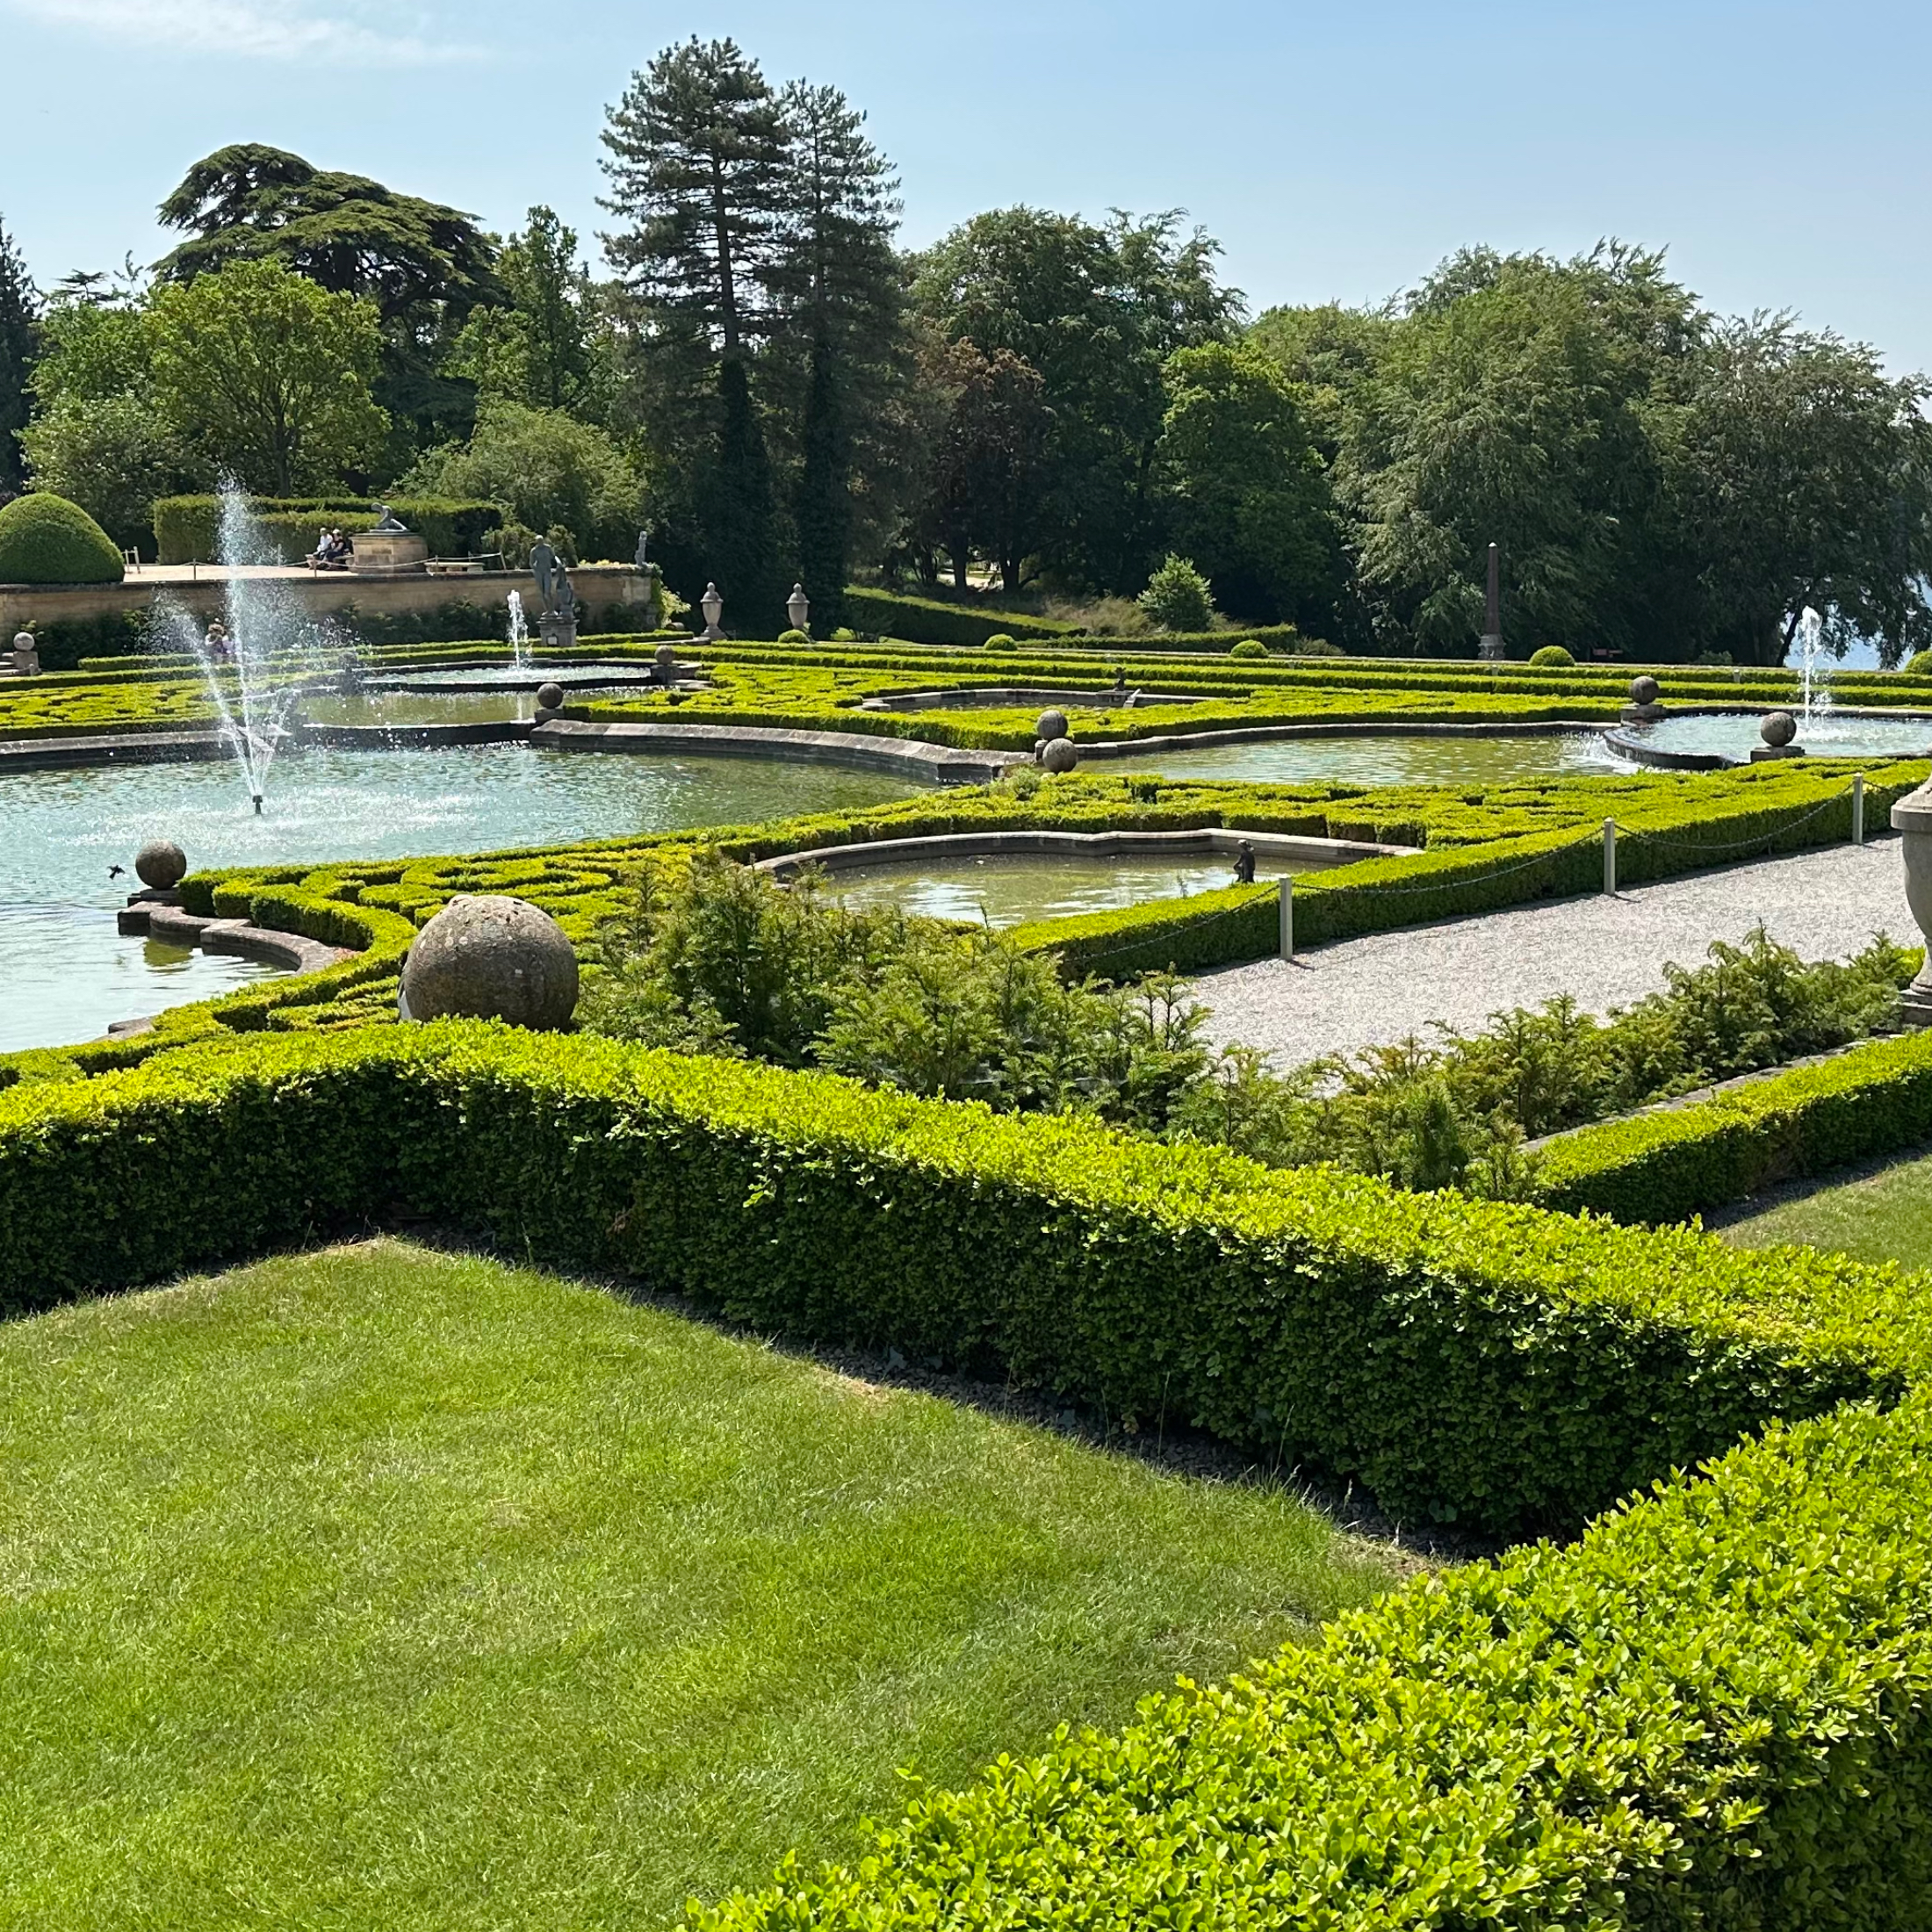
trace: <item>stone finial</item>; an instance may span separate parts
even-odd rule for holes
[[[410,949],[403,969],[399,1009],[405,1020],[426,1020],[444,1017],[497,1018],[536,1030],[555,1030],[570,1020],[579,993],[579,967],[571,942],[553,918],[529,902],[506,896],[481,895],[455,898],[424,926]]]
[[[1760,735],[1765,745],[1780,749],[1791,744],[1797,736],[1797,720],[1789,711],[1780,710],[1770,713],[1762,720]]]
[[[1068,737],[1069,724],[1065,713],[1056,709],[1047,709],[1040,714],[1036,723],[1036,736],[1049,742]]]
[[[1044,769],[1050,774],[1061,775],[1073,771],[1078,762],[1078,753],[1072,739],[1063,735],[1053,739],[1047,742],[1041,755],[1041,761]]]
[[[1631,681],[1628,692],[1630,703],[1639,706],[1652,706],[1658,703],[1661,688],[1654,676],[1642,674]]]
[[[134,871],[144,885],[157,891],[169,891],[177,886],[188,869],[188,862],[183,849],[172,840],[157,840],[147,842],[140,849],[134,861]]]

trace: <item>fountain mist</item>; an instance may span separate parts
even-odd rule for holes
[[[221,729],[256,812],[261,812],[273,759],[288,735],[288,721],[306,681],[317,673],[323,647],[322,634],[281,581],[231,575],[226,582],[220,633],[169,599],[157,600],[157,609],[177,646],[199,664]],[[225,567],[279,561],[238,488],[227,483],[221,487],[217,557]]]
[[[530,661],[528,643],[528,627],[520,592],[513,588],[508,593],[508,637],[515,667],[520,669],[528,668]]]

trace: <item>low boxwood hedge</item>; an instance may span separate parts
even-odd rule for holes
[[[844,595],[847,618],[854,625],[875,635],[900,638],[916,643],[970,647],[983,645],[991,635],[1002,632],[1017,638],[1049,641],[1068,639],[1075,626],[937,599],[906,596],[869,587],[848,587]]]
[[[1671,1223],[1751,1196],[1765,1187],[1932,1143],[1932,1032],[1919,1032],[1859,1046],[1818,1064],[1751,1081],[1702,1101],[1628,1116],[1558,1136],[1541,1150],[1538,1198],[1554,1208],[1599,1212],[1629,1222]]]
[[[1391,1510],[1501,1529],[1575,1524],[1619,1495],[1778,1416],[1813,1415],[1848,1399],[1893,1400],[1903,1388],[1909,1293],[1896,1271],[1820,1258],[1796,1267],[1684,1230],[1656,1235],[1515,1207],[1417,1194],[1326,1170],[1276,1173],[1213,1148],[1161,1147],[1073,1118],[1020,1118],[874,1092],[835,1078],[467,1023],[229,1041],[155,1056],[134,1070],[0,1093],[0,1299],[18,1312],[92,1289],[133,1285],[397,1208],[451,1221],[553,1265],[626,1271],[761,1327],[896,1346],[1054,1385],[1128,1427],[1194,1424],[1258,1454],[1360,1477]]]
[[[1476,1927],[1574,1932],[1877,1932],[1932,1923],[1932,1408],[1919,1395],[1890,1417],[1860,1410],[1784,1429],[1602,1522],[1570,1550],[1541,1545],[1410,1588],[1330,1626],[1314,1647],[1289,1648],[1229,1687],[1152,1698],[1120,1737],[1063,1731],[1051,1749],[1025,1763],[1001,1758],[967,1791],[924,1795],[848,1869],[782,1867],[770,1890],[694,1912],[691,1932],[881,1932],[881,1928],[1322,1928],[1323,1932],[1473,1932]]]
[[[342,498],[281,499],[251,499],[256,523],[282,562],[297,564],[314,550],[321,525],[339,526],[350,535],[374,527],[378,518],[370,500]],[[405,524],[424,537],[432,557],[462,557],[479,553],[485,533],[504,521],[502,508],[487,501],[435,498],[397,498],[387,506]],[[152,515],[160,563],[168,565],[216,559],[222,503],[213,494],[165,497],[154,501]]]

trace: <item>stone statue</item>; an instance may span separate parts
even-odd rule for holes
[[[558,607],[555,602],[558,575],[561,567],[558,554],[547,540],[540,538],[533,546],[530,553],[530,566],[535,578],[538,594],[540,612],[544,615],[557,615]]]
[[[645,570],[648,566],[647,547],[647,531],[640,530],[638,539],[634,558],[635,566],[640,571]]]
[[[555,566],[553,582],[556,601],[553,616],[574,620],[574,589],[563,562],[559,559]]]

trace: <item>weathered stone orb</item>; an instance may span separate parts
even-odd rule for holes
[[[1629,699],[1633,704],[1642,706],[1654,705],[1659,700],[1660,687],[1656,678],[1645,674],[1633,679],[1629,685]]]
[[[1761,724],[1761,736],[1764,743],[1774,747],[1782,747],[1791,744],[1797,734],[1797,722],[1789,711],[1777,710],[1767,715]]]
[[[554,710],[563,706],[566,695],[563,687],[552,680],[539,686],[536,694],[537,705],[542,709]]]
[[[33,633],[25,631],[15,633],[12,647],[16,652],[32,652],[37,648],[37,641]]]
[[[1078,763],[1078,753],[1071,739],[1062,735],[1047,742],[1042,755],[1042,762],[1047,772],[1053,774],[1063,774],[1072,771]]]
[[[1041,713],[1036,722],[1036,734],[1039,739],[1050,742],[1068,736],[1069,724],[1065,713],[1056,709],[1049,709]]]
[[[675,668],[677,660],[674,647],[668,643],[659,645],[654,652],[654,661],[660,672],[667,674]]]
[[[189,868],[185,855],[179,845],[169,840],[157,840],[144,844],[134,860],[134,871],[144,885],[155,890],[170,890],[177,886]]]
[[[409,950],[401,977],[401,1011],[409,1020],[426,1020],[442,1017],[498,1018],[536,1030],[556,1029],[568,1022],[579,994],[579,966],[572,944],[551,915],[525,901],[503,895],[457,897],[425,925]]]

